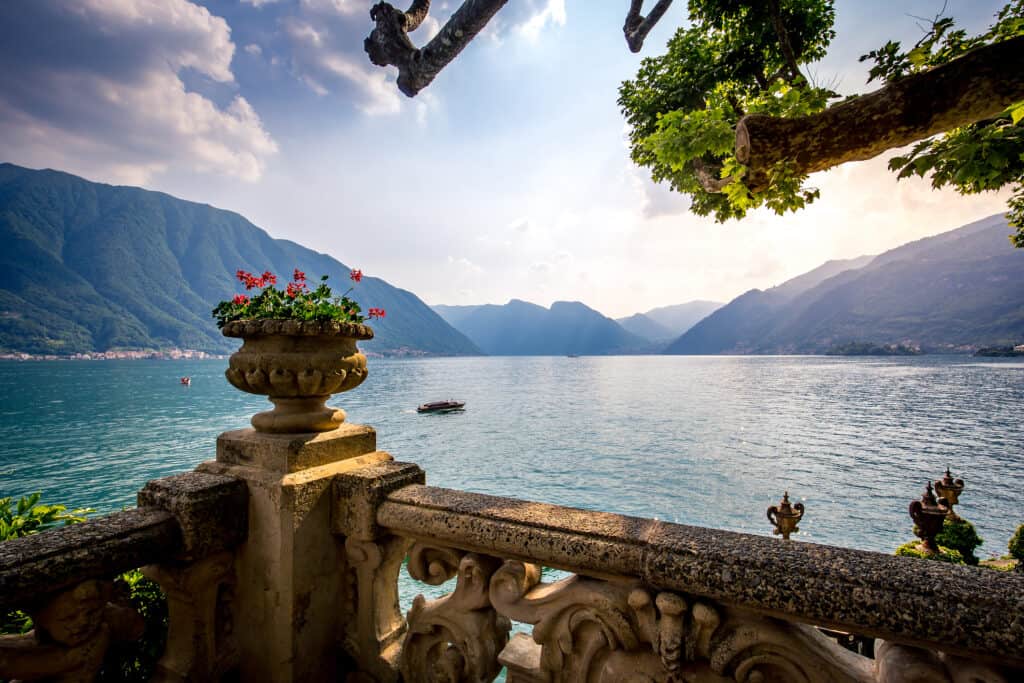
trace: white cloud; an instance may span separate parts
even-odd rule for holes
[[[254,43],[249,43],[244,48],[245,52],[249,54],[254,56],[258,56],[262,55],[262,49],[259,45]]]
[[[393,71],[376,67],[369,62],[361,49],[357,52],[351,49],[353,43],[361,45],[361,41],[354,41],[351,35],[340,39],[336,33],[348,34],[344,31],[345,22],[329,21],[330,16],[314,25],[311,20],[292,16],[283,20],[284,31],[291,41],[293,65],[301,81],[321,96],[356,89],[355,107],[369,115],[396,114],[402,110],[401,95],[394,82]],[[315,7],[321,12],[325,7]]]
[[[227,22],[187,0],[86,0],[73,5],[56,0],[38,0],[32,3],[0,5],[0,143],[9,159],[35,166],[53,165],[68,170],[119,181],[146,182],[153,174],[173,167],[256,180],[262,175],[267,158],[276,152],[276,145],[246,98],[228,94],[222,106],[207,96],[187,90],[179,74],[188,69],[231,91],[235,88],[231,64],[235,49]]]
[[[520,33],[530,41],[536,41],[545,27],[549,25],[556,26],[564,26],[567,18],[564,0],[547,0],[547,4],[538,9],[534,14],[517,26]]]

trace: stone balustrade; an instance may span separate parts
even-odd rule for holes
[[[140,564],[168,595],[171,626],[157,681],[343,681],[347,683],[493,680],[504,669],[509,683],[598,682],[900,682],[935,681],[995,683],[1024,680],[1024,576],[855,550],[748,535],[427,486],[424,471],[376,449],[376,433],[368,427],[347,424],[324,434],[261,434],[248,429],[225,433],[218,441],[216,458],[192,473],[149,482],[136,509],[0,545],[0,606],[27,609],[38,625],[31,635],[0,637],[0,679],[89,680],[111,639],[131,637],[139,625],[120,606],[109,604],[109,577]],[[405,614],[397,594],[401,572],[434,587],[455,580],[450,592],[433,600],[419,595]],[[873,659],[842,648],[820,628],[877,639]]]
[[[763,537],[425,486],[416,465],[387,463],[348,474],[336,483],[335,529],[360,548],[374,544],[378,570],[360,576],[360,595],[368,595],[378,624],[392,624],[392,630],[378,631],[377,648],[359,652],[380,681],[381,662],[387,662],[408,681],[490,679],[502,665],[508,667],[510,683],[518,681],[1001,681],[1024,680],[1024,576],[807,543],[780,542]],[[401,646],[394,632],[403,626],[391,589],[405,552],[411,577],[435,585],[457,576],[454,593],[434,601],[418,598],[409,614]],[[842,648],[813,626],[884,639],[873,661]],[[542,566],[574,574],[549,584],[540,580]],[[532,637],[520,633],[509,641],[510,620],[532,624]]]
[[[232,552],[247,535],[247,491],[244,483],[231,478],[199,473],[187,473],[150,482],[138,495],[139,508],[95,518],[83,523],[0,543],[0,612],[18,608],[30,614],[35,628],[29,634],[0,636],[0,680],[90,681],[95,677],[112,642],[139,639],[143,626],[141,617],[127,605],[112,601],[112,579],[127,570],[140,568],[159,583],[167,596],[170,618],[167,645],[154,680],[210,680],[238,665],[227,656],[230,648],[225,639],[225,587],[233,581]]]

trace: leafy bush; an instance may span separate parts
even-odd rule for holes
[[[31,535],[55,526],[82,522],[94,510],[87,508],[76,509],[68,512],[65,505],[40,505],[41,493],[37,492],[21,498],[15,504],[12,497],[0,498],[0,542]],[[13,610],[0,614],[0,634],[25,634],[33,628],[31,618],[25,613],[19,610]]]
[[[912,557],[955,564],[966,564],[964,558],[958,550],[939,545],[939,553],[935,554],[929,554],[920,549],[921,541],[911,541],[900,546],[895,552],[896,556]]]
[[[164,649],[168,623],[167,601],[158,584],[144,577],[139,570],[131,570],[114,579],[115,592],[136,610],[143,617],[145,628],[143,635],[138,641],[113,643],[109,649],[97,680],[108,682],[137,681],[142,682],[150,680],[155,670],[155,666]],[[93,509],[84,508],[68,511],[65,505],[40,505],[41,494],[37,492],[22,498],[15,504],[12,498],[0,498],[0,542],[38,533],[56,526],[84,522]],[[28,633],[33,627],[31,618],[21,610],[0,613],[0,635]]]
[[[37,492],[25,497],[21,497],[12,508],[13,497],[0,498],[0,542],[36,533],[61,524],[66,525],[85,521],[87,515],[95,511],[89,508],[74,509],[69,513],[65,505],[40,505],[41,492]]]
[[[1018,561],[1017,568],[1019,570],[1024,571],[1024,524],[1020,524],[1015,533],[1011,538],[1008,544],[1008,548],[1010,556]]]
[[[169,617],[166,597],[157,583],[147,578],[138,570],[131,570],[116,578],[114,583],[115,593],[121,597],[144,618],[145,628],[142,636],[138,641],[112,643],[105,658],[103,666],[96,680],[100,682],[149,681],[155,672],[156,665],[165,648]]]
[[[965,562],[970,565],[975,565],[979,564],[979,558],[974,553],[975,548],[983,544],[983,540],[977,533],[972,523],[962,518],[952,520],[947,518],[944,522],[942,531],[936,537],[937,544],[958,551],[962,556]]]

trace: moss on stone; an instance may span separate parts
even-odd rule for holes
[[[965,560],[961,553],[957,550],[939,545],[939,553],[935,554],[931,554],[927,553],[922,549],[922,542],[914,540],[902,545],[894,552],[896,556],[913,557],[956,564],[966,564]]]

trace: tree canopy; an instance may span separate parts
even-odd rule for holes
[[[1017,231],[1010,240],[1024,248],[1024,0],[1010,0],[983,34],[969,37],[950,17],[936,16],[920,40],[909,49],[893,40],[861,57],[872,64],[868,82],[882,85],[874,92],[842,98],[826,85],[809,80],[807,67],[825,56],[835,34],[833,0],[688,0],[689,26],[678,28],[663,55],[644,59],[635,78],[621,83],[618,103],[630,127],[631,158],[658,180],[691,197],[691,210],[723,221],[744,216],[752,209],[766,207],[780,214],[802,208],[819,197],[819,191],[806,183],[811,173],[913,144],[909,152],[890,159],[890,167],[899,177],[928,176],[935,188],[950,186],[965,194],[1012,187],[1008,218]],[[433,39],[418,49],[408,36],[429,13],[430,0],[414,0],[405,13],[381,1],[370,10],[375,26],[364,46],[373,64],[398,67],[398,88],[410,97],[427,87],[504,5],[508,0],[464,0]],[[630,0],[623,31],[630,51],[639,52],[649,31],[665,14],[673,0],[656,0],[646,17],[642,15],[644,0]]]
[[[621,84],[619,103],[629,124],[632,160],[650,170],[653,178],[692,198],[692,211],[721,220],[743,217],[750,209],[765,206],[779,213],[802,208],[819,197],[818,190],[807,185],[807,174],[851,160],[870,158],[885,150],[919,141],[909,153],[894,157],[888,165],[902,177],[930,175],[934,187],[949,185],[966,194],[1013,186],[1009,210],[1015,246],[1024,247],[1024,74],[1021,70],[1024,51],[1024,0],[1016,0],[1000,10],[988,32],[970,37],[947,17],[936,18],[922,39],[909,49],[894,40],[860,58],[872,64],[868,78],[885,86],[872,94],[840,99],[836,93],[804,77],[807,65],[823,57],[833,36],[833,3],[827,0],[781,0],[759,4],[737,0],[691,0],[690,27],[677,30],[664,55],[644,59],[636,77]],[[753,159],[758,144],[762,158]]]

